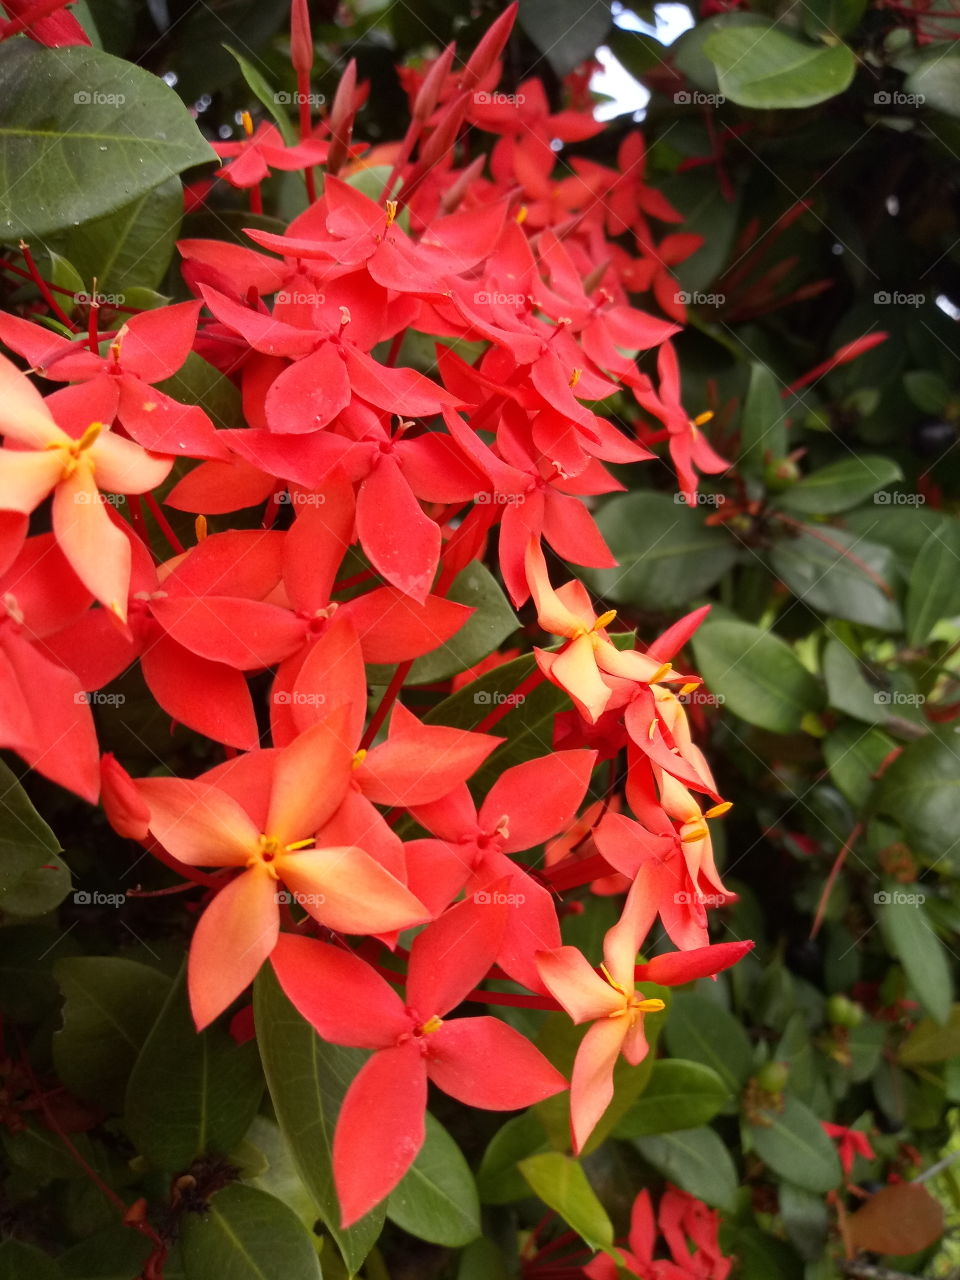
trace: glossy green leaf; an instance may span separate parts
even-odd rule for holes
[[[923,105],[953,117],[960,117],[960,64],[955,47],[949,45],[945,51],[942,45],[931,48],[907,77],[903,87],[906,94],[919,96]]]
[[[777,733],[788,733],[798,730],[805,715],[821,709],[823,696],[819,683],[800,661],[788,644],[777,636],[756,626],[738,621],[706,622],[695,635],[692,642],[698,668],[711,692],[724,698],[726,709],[750,723]]]
[[[806,0],[802,15],[802,19],[805,32],[814,39],[821,38],[826,41],[844,36],[855,29],[863,17],[866,7],[867,0]]]
[[[605,600],[667,612],[705,593],[731,566],[737,558],[737,546],[724,530],[704,526],[702,512],[683,503],[682,496],[642,491],[616,496],[601,509],[596,521],[620,567],[612,569],[582,569],[578,574]]]
[[[180,402],[200,406],[208,415],[217,429],[236,429],[245,426],[240,393],[234,383],[195,352],[191,351],[182,367],[170,378],[156,384],[157,388]]]
[[[118,956],[80,956],[60,960],[53,969],[64,996],[63,1024],[52,1040],[53,1062],[60,1078],[75,1095],[120,1110],[127,1081],[143,1043],[169,993],[170,979],[152,967]]]
[[[909,743],[885,771],[876,788],[876,807],[879,812],[888,815],[900,825],[910,846],[922,854],[939,860],[953,837],[945,838],[954,828],[960,791],[960,760],[957,753],[960,742],[960,731],[953,727]]]
[[[52,972],[54,964],[64,957],[77,954],[79,947],[73,937],[43,924],[7,925],[0,932],[0,1013],[14,1022],[35,1023],[53,1012],[59,1001],[60,993]]]
[[[458,1145],[443,1126],[427,1112],[425,1141],[412,1166],[388,1198],[386,1216],[409,1234],[438,1245],[461,1247],[477,1237],[481,1231],[479,1198],[474,1178]]]
[[[677,1059],[655,1061],[644,1092],[614,1127],[613,1137],[632,1138],[704,1126],[722,1109],[731,1092],[726,1082],[710,1067],[700,1062]]]
[[[277,1280],[320,1280],[321,1270],[313,1239],[295,1214],[279,1200],[259,1190],[238,1184],[225,1188],[214,1195],[205,1214],[187,1214],[183,1223],[181,1249],[186,1280]]]
[[[337,1116],[345,1093],[366,1055],[363,1051],[331,1045],[323,1041],[286,998],[271,968],[265,965],[254,985],[254,1004],[258,1043],[269,1090],[280,1128],[286,1139],[301,1178],[313,1197],[325,1225],[337,1243],[351,1272],[357,1271],[381,1232],[386,1207],[383,1203],[345,1232],[340,1227],[340,1210],[333,1182],[331,1155]]]
[[[913,991],[926,1012],[940,1024],[945,1024],[950,1017],[953,998],[953,983],[946,949],[932,928],[923,909],[924,894],[920,886],[889,883],[874,896],[880,921],[891,950],[900,960]]]
[[[579,0],[520,0],[519,23],[535,45],[547,59],[558,75],[564,76],[593,54],[609,32],[612,18],[609,0],[602,0],[586,6]]]
[[[0,96],[7,105],[0,131],[0,231],[0,240],[41,237],[120,209],[182,170],[216,159],[183,103],[159,78],[130,63],[86,46],[46,49],[27,39],[8,40],[0,49]]]
[[[925,413],[941,416],[947,407],[951,394],[950,386],[941,375],[931,370],[916,370],[904,374],[904,386],[912,402]]]
[[[6,1239],[0,1243],[0,1280],[42,1280],[63,1280],[63,1273],[58,1265],[51,1257],[35,1247],[13,1239]]]
[[[779,1209],[787,1235],[804,1259],[814,1260],[822,1256],[830,1225],[830,1214],[823,1196],[785,1180],[779,1183]]]
[[[289,101],[290,95],[282,95],[273,90],[264,77],[251,61],[226,43],[223,48],[236,60],[244,80],[251,91],[270,114],[280,131],[285,143],[289,146],[296,145],[297,133],[289,117],[281,108],[281,102]]]
[[[740,460],[743,471],[756,475],[762,475],[767,464],[783,458],[788,453],[786,413],[781,395],[781,384],[768,367],[753,361],[750,365],[749,380],[740,418]]]
[[[837,528],[808,526],[795,535],[778,539],[770,553],[770,566],[790,590],[810,608],[828,616],[845,619],[888,631],[900,630],[902,623],[901,613],[893,593],[893,558],[886,548]]]
[[[858,807],[866,805],[875,784],[877,771],[895,746],[894,740],[878,728],[865,729],[863,725],[844,719],[823,739],[823,752],[833,783],[849,802]]]
[[[872,725],[885,718],[886,712],[882,692],[868,681],[863,667],[853,652],[839,640],[830,637],[824,647],[822,658],[822,668],[827,687],[827,697],[829,706]]]
[[[260,1104],[263,1081],[255,1043],[236,1044],[224,1027],[216,1024],[197,1034],[187,1000],[185,983],[182,977],[173,986],[130,1074],[126,1094],[125,1125],[138,1151],[160,1170],[175,1172],[188,1168],[195,1158],[205,1153],[227,1154],[246,1131]]]
[[[848,457],[819,469],[797,482],[777,498],[777,505],[793,513],[830,515],[847,510],[860,504],[877,491],[898,483],[902,478],[901,469],[890,459],[879,455],[867,456]]]
[[[56,856],[60,850],[59,842],[47,824],[40,816],[14,774],[7,765],[0,761],[0,911],[21,915],[40,914],[58,904],[69,889],[69,876],[63,884],[63,865]],[[37,892],[45,877],[51,877],[56,886],[55,900],[48,905],[41,901],[40,911],[31,911]]]
[[[613,1245],[614,1237],[613,1226],[605,1209],[590,1185],[580,1162],[557,1151],[529,1157],[521,1162],[519,1168],[535,1193],[548,1207],[552,1209],[593,1249],[608,1249]]]
[[[924,1018],[915,1025],[901,1045],[898,1054],[899,1061],[905,1065],[926,1065],[960,1057],[960,1004],[954,1004],[950,1010],[948,1019],[942,1023],[930,1018]]]
[[[494,1135],[484,1153],[476,1176],[477,1188],[482,1202],[486,1204],[503,1204],[529,1196],[529,1187],[518,1171],[518,1162],[531,1155],[540,1154],[551,1149],[547,1135],[536,1110],[532,1108],[508,1120]]]
[[[734,1206],[739,1178],[729,1151],[716,1132],[707,1126],[673,1133],[634,1139],[634,1144],[646,1161],[670,1182],[714,1207],[730,1213]]]
[[[64,1280],[128,1280],[139,1275],[152,1251],[151,1241],[145,1236],[119,1223],[94,1235],[69,1249],[58,1259]]]
[[[825,1193],[838,1185],[842,1176],[839,1160],[816,1115],[796,1097],[788,1093],[783,1096],[783,1108],[761,1108],[756,1114],[760,1122],[749,1124],[750,1138],[756,1154],[779,1176],[810,1192]]]
[[[713,1070],[730,1093],[737,1093],[749,1076],[752,1068],[752,1051],[744,1027],[733,1015],[713,1000],[690,992],[681,992],[674,997],[665,1031],[666,1046],[673,1057],[702,1063]]]
[[[842,93],[852,81],[856,66],[855,56],[845,45],[819,46],[802,42],[779,28],[741,26],[716,32],[705,42],[704,51],[716,67],[720,92],[738,105],[760,109],[792,109],[809,107]]]
[[[927,642],[933,629],[941,619],[957,618],[960,614],[960,521],[954,520],[941,530],[933,531],[920,550],[910,580],[905,608],[907,636],[909,644],[921,647]]]
[[[447,599],[473,608],[475,612],[457,632],[437,649],[416,659],[406,683],[416,685],[440,681],[469,668],[496,650],[519,625],[519,621],[509,604],[504,593],[488,569],[476,561],[459,573],[446,594]]]

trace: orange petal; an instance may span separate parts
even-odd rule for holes
[[[191,944],[188,963],[188,985],[192,1012],[198,1030],[202,1030],[244,991],[274,948],[279,934],[278,884],[262,865],[241,873],[217,894],[197,924]]]
[[[557,655],[552,665],[552,678],[572,695],[586,711],[594,724],[605,709],[611,696],[611,690],[604,682],[597,667],[592,637],[585,635],[577,638],[565,649]]]
[[[63,458],[59,450],[23,451],[3,448],[0,452],[0,509],[29,514],[42,502],[62,477]]]
[[[306,910],[318,920],[335,931],[350,934],[379,934],[421,923],[430,918],[430,912],[410,891],[361,849],[354,847],[332,847],[282,855],[277,861],[278,872]]]
[[[337,810],[350,783],[354,746],[348,739],[347,708],[338,708],[322,722],[308,729],[277,754],[266,831],[285,845],[313,836]]]
[[[58,544],[79,578],[92,594],[121,620],[125,621],[131,569],[131,549],[127,536],[111,521],[96,485],[89,463],[82,461],[71,475],[58,485],[53,500],[53,528]]]
[[[658,891],[654,879],[656,873],[654,862],[642,864],[631,887],[619,922],[606,932],[604,943],[604,957],[606,966],[614,979],[629,991],[633,990],[636,958],[642,942],[655,920],[658,909]]]
[[[532,539],[528,545],[525,558],[525,574],[537,611],[539,625],[546,631],[559,636],[572,636],[585,622],[561,600],[551,585],[544,556],[537,540]],[[592,614],[585,625],[592,625],[593,619]]]
[[[577,1052],[571,1079],[571,1118],[575,1152],[580,1153],[613,1097],[613,1070],[629,1028],[629,1019],[625,1016],[595,1022],[587,1032]]]
[[[7,358],[0,356],[0,432],[9,439],[41,449],[51,441],[65,441],[69,438],[55,423],[41,395],[24,374]]]
[[[138,494],[147,492],[163,482],[173,467],[173,459],[152,455],[134,442],[104,430],[91,448],[91,455],[94,459],[98,486],[105,490],[125,494]]]
[[[218,788],[201,782],[174,778],[142,778],[137,780],[137,789],[150,810],[149,828],[171,855],[189,865],[212,866],[245,865],[248,859],[259,851],[259,831],[239,803]]]
[[[581,952],[572,946],[565,946],[550,952],[538,952],[536,959],[537,969],[543,983],[576,1023],[607,1017],[616,1010],[624,1007],[624,998],[593,970]]]

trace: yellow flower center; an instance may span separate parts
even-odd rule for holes
[[[259,838],[259,845],[258,852],[252,855],[247,861],[246,865],[248,869],[260,866],[265,868],[274,880],[278,879],[278,872],[276,863],[279,856],[306,848],[314,844],[314,837],[283,845],[277,837],[263,834]]]
[[[54,441],[47,444],[46,450],[60,449],[64,455],[64,463],[63,478],[65,479],[72,475],[79,463],[82,454],[90,449],[104,428],[104,424],[100,422],[93,422],[84,432],[80,438],[66,441]]]

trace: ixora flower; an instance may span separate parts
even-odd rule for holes
[[[296,1008],[328,1042],[375,1050],[351,1083],[341,1107],[333,1147],[333,1168],[344,1228],[358,1220],[391,1191],[411,1165],[423,1143],[428,1081],[468,1106],[497,1110],[525,1108],[568,1087],[565,1079],[522,1034],[493,1016],[445,1018],[486,975],[495,960],[510,908],[497,893],[464,899],[416,936],[410,952],[405,1001],[364,960],[338,947],[290,934],[281,935],[271,961],[283,989]]]
[[[172,460],[154,457],[131,441],[117,436],[100,420],[77,425],[83,402],[50,400],[62,408],[62,421],[76,430],[65,430],[55,419],[48,403],[10,361],[0,356],[0,428],[7,446],[0,450],[0,509],[29,515],[48,495],[53,494],[52,525],[58,544],[84,586],[121,621],[125,623],[131,560],[130,544],[121,529],[113,522],[101,497],[101,488],[120,494],[138,494],[150,491],[164,480],[172,467]]]
[[[669,1185],[660,1200],[656,1222],[649,1192],[644,1189],[633,1203],[628,1238],[629,1250],[620,1250],[625,1273],[646,1280],[726,1280],[732,1268],[732,1261],[722,1255],[718,1241],[719,1216],[696,1198]],[[599,1255],[584,1268],[584,1274],[591,1280],[616,1280],[621,1273],[609,1256]],[[654,1258],[660,1235],[669,1247],[671,1260]]]
[[[198,1030],[208,1025],[244,990],[276,945],[280,926],[281,881],[314,918],[331,929],[348,934],[379,934],[424,922],[431,915],[411,891],[359,847],[313,848],[315,834],[338,809],[350,781],[352,753],[343,741],[343,714],[339,710],[280,750],[259,750],[226,762],[200,779],[140,778],[135,785],[149,810],[149,831],[174,858],[189,865],[243,869],[215,895],[196,927],[190,950],[188,980],[191,1005]]]
[[[639,980],[672,987],[717,973],[735,963],[754,946],[752,942],[727,943],[659,956],[646,965],[636,966],[637,952],[657,913],[657,900],[647,863],[640,870],[628,894],[621,919],[604,935],[604,961],[598,973],[575,947],[566,946],[537,955],[537,966],[543,983],[576,1023],[592,1022],[577,1052],[571,1083],[571,1120],[574,1148],[580,1153],[614,1096],[613,1069],[621,1053],[632,1066],[639,1065],[649,1051],[643,1023],[647,1013],[659,1013],[666,1007],[659,997],[646,998],[636,985]]]

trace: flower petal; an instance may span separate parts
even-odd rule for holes
[[[543,983],[576,1023],[607,1017],[624,1006],[624,998],[593,969],[583,954],[576,947],[564,946],[553,951],[537,953],[537,968]]]
[[[380,934],[422,923],[430,917],[427,909],[409,890],[361,849],[354,847],[331,847],[289,854],[278,859],[278,868],[285,883],[300,896],[304,906],[316,919],[335,931],[350,934]]]
[[[588,1030],[577,1052],[571,1080],[571,1119],[575,1153],[579,1154],[614,1096],[613,1071],[628,1029],[628,1018],[621,1017],[597,1021]]]
[[[493,1110],[513,1110],[530,1106],[567,1088],[567,1081],[525,1037],[496,1017],[482,1016],[450,1020],[443,1024],[438,1031],[427,1037],[427,1071],[431,1081],[448,1094],[469,1106]]]
[[[198,1030],[202,1030],[230,1005],[251,982],[275,946],[279,933],[279,910],[277,902],[277,883],[266,869],[258,866],[242,873],[216,895],[197,924],[191,944],[188,963],[188,985],[191,1007]]]
[[[238,802],[218,788],[201,782],[176,778],[148,778],[137,779],[137,788],[150,810],[150,830],[173,857],[189,865],[212,866],[245,865],[248,859],[258,851],[260,832]]]

